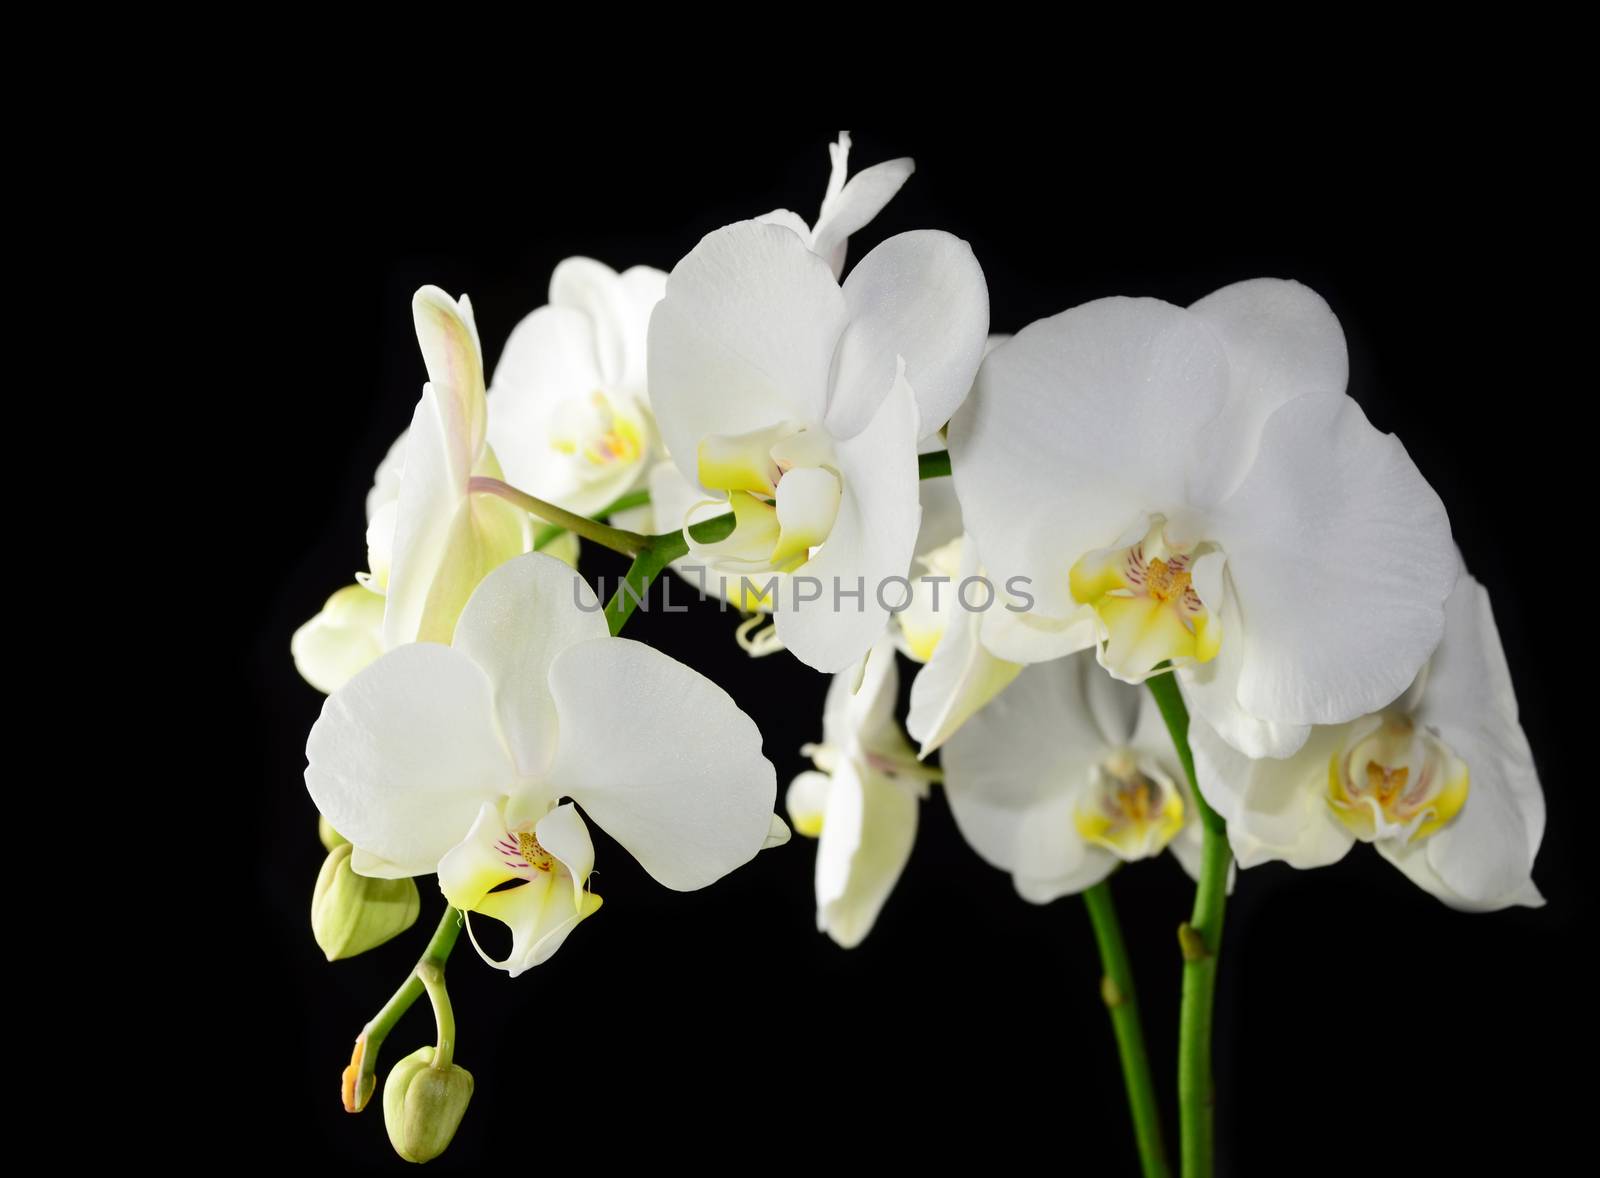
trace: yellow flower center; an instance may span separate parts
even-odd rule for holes
[[[550,443],[555,451],[576,460],[580,478],[594,478],[611,472],[619,466],[638,462],[644,453],[643,421],[625,405],[601,390],[594,390],[587,397],[577,398],[557,410]]]
[[[1146,589],[1149,596],[1161,603],[1168,603],[1177,600],[1181,602],[1194,594],[1191,588],[1191,577],[1183,557],[1175,557],[1171,565],[1158,558],[1149,561],[1146,579]],[[1198,607],[1198,597],[1194,596],[1194,602]]]
[[[526,863],[539,871],[548,872],[553,871],[554,857],[543,848],[533,831],[517,832],[518,852]]]
[[[735,531],[723,541],[694,549],[727,576],[754,578],[741,592],[740,605],[758,609],[768,604],[760,574],[796,572],[830,535],[842,497],[842,481],[835,463],[831,442],[824,432],[786,423],[744,434],[709,436],[700,442],[697,455],[697,481],[708,490],[725,492],[736,519]]]
[[[1165,520],[1157,515],[1144,539],[1128,547],[1104,549],[1086,555],[1073,565],[1068,580],[1074,599],[1095,609],[1103,632],[1102,662],[1115,676],[1131,682],[1139,682],[1165,661],[1177,666],[1205,663],[1217,656],[1223,636],[1219,619],[1200,597],[1192,581],[1194,561],[1209,551],[1209,545],[1195,544],[1175,548],[1165,538]]]
[[[1104,847],[1128,862],[1158,854],[1183,827],[1185,804],[1173,780],[1152,763],[1136,760],[1132,753],[1118,752],[1095,768],[1090,790],[1080,799],[1074,818],[1076,830],[1085,840]]]
[[[1458,813],[1469,792],[1468,768],[1437,738],[1404,716],[1387,716],[1354,732],[1343,748],[1330,758],[1328,800],[1335,815],[1364,842],[1390,839],[1405,842],[1420,841],[1444,826]]]

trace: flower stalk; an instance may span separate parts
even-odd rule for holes
[[[635,556],[649,544],[649,538],[636,533],[612,527],[585,516],[579,515],[535,497],[492,477],[475,476],[470,480],[469,489],[471,493],[493,494],[544,520],[548,524],[570,531],[585,539],[628,556]]]
[[[1156,1095],[1137,1006],[1131,966],[1107,879],[1082,892],[1102,961],[1101,996],[1110,1017],[1123,1072],[1142,1173],[1147,1178],[1164,1178],[1171,1173],[1162,1138]]]
[[[394,1026],[428,987],[426,976],[432,976],[439,992],[443,995],[443,969],[459,936],[463,921],[461,912],[447,906],[433,936],[419,961],[406,980],[373,1019],[368,1022],[356,1039],[350,1062],[342,1075],[341,1094],[345,1111],[352,1113],[363,1111],[375,1090],[377,1058],[383,1043]],[[433,998],[441,1052],[448,1058],[453,1050],[454,1023],[448,997],[444,995],[442,1016],[439,998]]]
[[[1188,739],[1189,717],[1174,677],[1169,673],[1152,676],[1147,683],[1165,721],[1189,783],[1202,825],[1202,861],[1191,918],[1179,927],[1178,936],[1184,961],[1180,1011],[1178,1067],[1182,1178],[1210,1178],[1214,1171],[1214,1125],[1215,1091],[1212,1070],[1212,1025],[1217,962],[1221,944],[1231,857],[1224,820],[1206,803],[1198,788]]]

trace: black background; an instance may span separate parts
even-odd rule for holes
[[[1218,1130],[1222,1173],[1419,1173],[1515,1157],[1538,1173],[1578,1131],[1583,1060],[1594,1021],[1578,971],[1592,910],[1579,886],[1593,783],[1556,711],[1567,678],[1591,655],[1594,608],[1584,547],[1592,501],[1552,495],[1552,435],[1573,427],[1570,394],[1593,379],[1559,362],[1545,273],[1570,244],[1549,232],[1542,147],[1494,119],[1372,127],[1242,124],[1222,143],[1175,116],[1112,135],[1065,123],[1047,132],[855,130],[854,168],[908,153],[918,170],[886,212],[852,241],[852,259],[902,229],[941,228],[969,239],[988,277],[995,332],[1106,294],[1145,294],[1185,304],[1226,283],[1263,274],[1301,279],[1327,297],[1349,335],[1352,393],[1378,427],[1396,432],[1445,501],[1470,568],[1490,589],[1548,800],[1549,824],[1535,875],[1549,906],[1477,917],[1452,913],[1361,846],[1340,866],[1305,874],[1275,866],[1243,874],[1230,906],[1217,1016]],[[379,458],[408,420],[424,377],[410,325],[409,294],[425,281],[471,295],[490,364],[519,317],[543,302],[552,265],[569,254],[667,269],[709,229],[783,205],[814,219],[836,128],[685,128],[648,120],[631,128],[453,143],[446,127],[400,140],[353,123],[312,139],[280,142],[259,180],[260,217],[238,229],[238,256],[264,306],[230,320],[219,341],[264,388],[230,441],[254,476],[233,509],[251,520],[253,575],[230,585],[249,686],[226,737],[260,770],[235,782],[240,824],[258,838],[250,880],[259,911],[251,937],[223,941],[230,968],[196,990],[194,1005],[253,1010],[227,1087],[251,1122],[251,1156],[395,1169],[378,1109],[347,1117],[336,1093],[352,1037],[407,972],[441,904],[428,879],[417,928],[360,959],[328,965],[310,938],[306,911],[321,852],[302,780],[304,738],[322,702],[291,666],[288,635],[364,563],[362,499]],[[1131,1139],[1086,916],[1075,898],[1034,908],[964,845],[935,789],[909,867],[866,944],[846,953],[814,930],[811,842],[799,838],[698,894],[666,892],[597,830],[598,888],[607,904],[549,963],[513,982],[460,946],[450,969],[464,1064],[478,1088],[457,1140],[436,1168],[559,1168],[650,1155],[652,1168],[863,1161],[944,1166],[966,1156],[1092,1175],[1133,1171]],[[825,679],[785,655],[753,662],[733,645],[731,616],[702,605],[689,615],[638,614],[628,629],[724,684],[761,726],[781,789],[803,765],[798,746],[818,736]],[[1190,882],[1169,857],[1119,872],[1113,885],[1131,947],[1170,1138],[1176,1138],[1173,1066],[1179,971],[1174,929],[1190,905]],[[388,1060],[432,1040],[424,1003],[391,1036]],[[614,577],[621,563],[588,546],[584,571]]]

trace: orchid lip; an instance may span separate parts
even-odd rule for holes
[[[1471,785],[1467,766],[1431,731],[1405,716],[1390,714],[1356,727],[1329,762],[1327,801],[1334,815],[1362,841],[1407,843],[1424,840],[1449,823],[1465,803]]]
[[[1073,599],[1094,609],[1099,620],[1102,639],[1100,662],[1117,678],[1137,684],[1164,664],[1180,667],[1206,663],[1218,655],[1223,637],[1217,602],[1207,602],[1197,581],[1205,560],[1221,553],[1209,542],[1175,543],[1167,536],[1167,519],[1152,515],[1143,538],[1129,545],[1100,550],[1083,556],[1070,568],[1069,585]]]
[[[1127,862],[1157,855],[1182,828],[1185,818],[1184,799],[1173,779],[1149,759],[1128,750],[1118,750],[1092,768],[1089,790],[1080,798],[1073,820],[1078,833],[1087,841],[1106,848]]]

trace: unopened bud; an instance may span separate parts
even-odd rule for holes
[[[386,942],[413,925],[420,911],[420,897],[413,879],[380,879],[357,875],[351,867],[352,846],[347,843],[335,847],[324,861],[314,889],[310,918],[316,941],[330,961],[352,957]]]
[[[348,842],[332,825],[327,819],[319,814],[318,825],[318,831],[319,839],[327,851],[331,851]]]
[[[463,1117],[475,1085],[469,1072],[453,1063],[443,1068],[433,1067],[435,1047],[425,1046],[401,1060],[392,1068],[385,1083],[383,1104],[386,1127],[392,1146],[403,1159],[417,1163],[427,1162],[440,1155],[449,1145]]]

